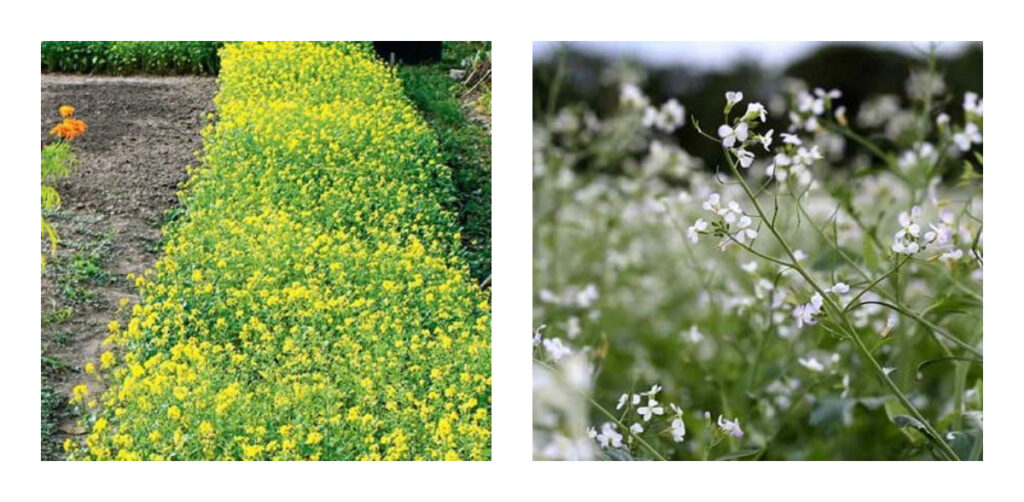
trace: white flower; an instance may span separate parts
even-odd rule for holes
[[[909,213],[905,211],[900,213],[898,217],[900,225],[900,229],[894,236],[894,242],[891,248],[895,253],[911,255],[920,251],[921,247],[918,242],[921,230],[920,226],[916,220],[920,216],[921,210],[920,206],[914,206]]]
[[[749,103],[747,107],[746,113],[744,115],[744,119],[751,118],[760,118],[761,122],[765,122],[767,114],[765,107],[760,103],[754,102],[756,103]]]
[[[637,423],[635,423],[630,426],[630,432],[635,435],[637,435],[642,434],[644,430],[641,424]]]
[[[681,418],[677,417],[672,420],[671,425],[671,432],[672,438],[674,442],[681,442],[684,440],[686,432],[685,428],[685,424]]]
[[[727,100],[727,107],[731,108],[731,107],[743,100],[743,92],[734,92],[730,91],[725,93],[725,96]]]
[[[740,230],[734,236],[740,243],[744,243],[747,238],[752,239],[756,238],[758,234],[756,230],[748,228],[752,223],[751,217],[744,215],[738,219],[737,225]]]
[[[763,146],[766,151],[769,151],[769,148],[773,140],[772,136],[774,131],[775,130],[771,129],[766,134],[759,136],[759,140]]]
[[[741,143],[745,141],[748,137],[748,125],[745,123],[741,123],[734,128],[733,128],[726,124],[721,125],[718,130],[718,134],[723,140],[723,145],[727,147],[731,147],[738,141]]]
[[[815,357],[811,357],[809,358],[801,358],[798,360],[799,364],[810,371],[818,373],[822,372],[825,368],[823,364],[819,362]]]
[[[965,152],[970,150],[972,143],[977,144],[982,143],[982,137],[978,128],[974,123],[967,123],[963,131],[953,135],[953,140],[961,151]]]
[[[652,398],[650,398],[646,406],[637,407],[637,413],[641,415],[645,422],[650,420],[653,415],[664,415],[664,408],[660,406],[658,402]]]
[[[725,419],[720,415],[717,422],[718,426],[725,432],[734,437],[738,438],[742,438],[744,435],[739,423],[739,419],[731,420]]]
[[[963,107],[964,111],[979,116],[983,116],[983,100],[980,100],[978,95],[973,92],[967,92],[964,96]]]
[[[802,142],[798,136],[793,134],[786,133],[782,133],[781,136],[784,144],[790,144],[798,146],[802,145]]]
[[[808,166],[812,165],[814,161],[819,160],[823,158],[817,145],[816,145],[809,149],[802,147],[798,148],[797,153],[793,159],[794,163],[797,164]]]
[[[797,97],[797,107],[799,112],[804,113],[809,112],[815,116],[821,115],[824,111],[824,99],[821,97],[816,98],[806,91],[800,93]],[[807,129],[811,129],[808,125]]]
[[[805,324],[812,325],[817,323],[816,315],[820,314],[823,303],[823,299],[820,294],[815,293],[807,304],[795,306],[792,312],[793,317],[796,319],[798,328],[802,328]]]
[[[699,239],[699,233],[705,231],[708,227],[708,223],[702,219],[698,219],[692,226],[688,227],[686,234],[687,238],[694,244],[698,243]]]
[[[653,119],[653,125],[659,129],[667,133],[671,133],[683,125],[685,110],[677,100],[673,98],[664,103]]]
[[[884,374],[887,376],[896,370],[896,368],[886,366],[882,368]]]
[[[720,195],[717,193],[711,193],[702,205],[702,208],[707,211],[717,212],[720,208]]]
[[[571,350],[563,345],[562,341],[558,338],[550,338],[542,340],[543,345],[552,361],[557,361],[572,354]]]
[[[642,396],[639,394],[633,394],[632,397],[631,402],[633,405],[637,405],[641,402]]]
[[[950,121],[950,116],[945,113],[940,113],[936,118],[936,122],[937,126],[942,127],[948,125]]]
[[[745,264],[741,265],[741,268],[745,271],[752,274],[755,273],[758,267],[758,263],[754,261],[752,261]]]
[[[834,111],[834,116],[837,122],[844,125],[847,121],[846,112],[846,106],[840,106]]]
[[[842,282],[838,282],[830,288],[830,291],[837,294],[844,294],[850,290],[849,286]]]
[[[664,388],[657,384],[654,384],[650,390],[645,393],[644,394],[653,399],[657,394],[659,392]]]
[[[616,427],[613,423],[607,422],[602,425],[601,433],[588,429],[588,436],[594,434],[592,438],[596,439],[603,449],[610,446],[618,448],[622,446],[622,435],[616,431]]]
[[[681,417],[683,413],[682,409],[678,406],[673,403],[669,403],[669,406],[672,411],[674,415],[679,416]]]
[[[841,97],[842,93],[837,89],[833,89],[829,91],[826,91],[820,88],[816,88],[814,91],[815,95],[821,98],[837,99]]]
[[[618,401],[616,406],[616,410],[618,410],[622,408],[625,404],[628,398],[629,398],[629,394],[623,393],[620,397]]]
[[[963,250],[959,249],[955,249],[944,253],[938,258],[942,261],[946,261],[947,262],[960,260],[963,256]]]
[[[742,148],[732,150],[737,157],[740,164],[742,168],[749,168],[754,160],[754,154]]]
[[[648,99],[636,85],[630,84],[624,84],[620,91],[620,103],[627,106],[638,108],[645,108],[648,104]]]
[[[806,253],[799,249],[798,249],[793,252],[794,257],[796,261],[802,261],[806,259],[807,257]]]
[[[657,119],[658,111],[653,107],[649,106],[643,109],[643,115],[641,120],[644,127],[653,127]]]

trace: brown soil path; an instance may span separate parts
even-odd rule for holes
[[[81,163],[77,171],[56,185],[62,199],[62,208],[48,217],[61,237],[59,255],[47,258],[48,264],[41,281],[42,334],[42,381],[44,389],[43,458],[59,458],[52,446],[63,440],[65,434],[76,433],[74,418],[66,407],[52,413],[58,426],[47,447],[45,394],[48,386],[62,397],[70,396],[70,388],[85,380],[82,365],[98,359],[109,321],[121,317],[117,311],[120,299],[137,300],[133,287],[125,277],[128,273],[140,273],[153,264],[157,256],[166,211],[177,205],[176,191],[186,178],[186,165],[196,163],[194,155],[201,147],[200,132],[217,86],[213,77],[101,77],[46,74],[41,79],[41,139],[48,141],[48,129],[58,121],[57,108],[65,103],[76,107],[76,117],[88,123],[88,132],[73,143]]]

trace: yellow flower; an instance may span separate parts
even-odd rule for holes
[[[90,393],[86,384],[79,384],[72,389],[72,402],[75,403],[83,401],[85,397]]]
[[[110,368],[114,365],[116,361],[114,356],[112,352],[107,351],[102,354],[100,358],[101,368],[106,369]]]
[[[59,107],[59,114],[61,118],[68,118],[73,115],[75,111],[75,107],[68,105],[63,105]]]
[[[490,296],[473,280],[456,235],[459,217],[445,207],[453,185],[433,133],[405,95],[403,82],[363,44],[290,42],[226,43],[221,53],[220,89],[215,99],[216,123],[204,128],[202,165],[188,169],[190,178],[181,194],[188,201],[186,214],[166,229],[162,255],[149,272],[130,278],[139,292],[126,327],[111,321],[110,349],[97,364],[110,386],[96,411],[131,449],[119,447],[104,433],[80,453],[85,458],[266,459],[401,459],[488,458],[490,450]],[[157,430],[173,435],[173,445],[150,441],[148,435]],[[332,447],[323,448],[328,429]]]
[[[94,374],[96,370],[94,363],[90,362],[89,362],[84,365],[84,371],[88,374]]]

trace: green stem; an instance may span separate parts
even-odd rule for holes
[[[839,319],[844,331],[852,340],[878,376],[915,419],[921,423],[927,433],[939,448],[940,453],[948,460],[959,460],[955,452],[942,438],[927,419],[921,414],[899,387],[888,375],[863,341],[856,329],[846,315],[845,311],[839,307],[799,263],[788,243],[777,230],[768,220],[762,208],[735,164],[728,149],[723,146],[723,153],[732,173],[738,181],[757,212],[777,241],[793,262],[794,268],[814,290],[820,294],[828,308],[829,315]],[[884,276],[874,282],[878,283]]]
[[[920,315],[902,306],[882,301],[865,301],[849,306],[846,311],[851,311],[863,305],[873,304],[886,307],[914,320],[931,330],[936,334],[949,341],[961,348],[981,358],[983,357],[982,353],[978,350],[937,326]],[[947,353],[946,356],[951,356],[951,353]],[[946,346],[939,344],[944,348]]]
[[[624,425],[618,418],[590,396],[577,392],[577,394],[587,399],[589,403],[606,416],[618,426],[627,434],[643,446],[654,456],[659,460],[668,460],[642,438],[632,432],[630,428]],[[545,362],[534,359],[534,363],[553,373],[558,372],[555,368]]]

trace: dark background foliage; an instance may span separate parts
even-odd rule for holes
[[[911,71],[927,68],[925,55],[880,46],[851,43],[825,44],[780,68],[769,68],[754,60],[742,60],[725,69],[707,69],[684,65],[646,65],[640,61],[616,59],[587,52],[568,45],[555,52],[552,57],[534,61],[533,86],[534,119],[539,120],[544,114],[570,104],[585,103],[600,116],[606,116],[617,106],[619,95],[618,83],[606,76],[617,66],[639,68],[648,76],[642,88],[655,104],[675,97],[686,107],[687,119],[696,118],[712,132],[720,120],[726,91],[743,91],[747,102],[759,101],[767,105],[771,96],[779,92],[786,76],[801,79],[810,87],[837,88],[844,93],[838,104],[846,105],[848,117],[855,117],[864,99],[880,94],[897,94],[906,105],[906,82]],[[947,99],[955,102],[945,109],[957,123],[963,115],[959,103],[965,91],[982,92],[982,43],[971,43],[957,53],[937,56],[937,69],[947,84]],[[673,137],[688,152],[705,160],[705,164],[712,169],[720,157],[720,147],[701,138],[688,128],[682,128]],[[788,125],[788,119],[770,116],[767,127],[783,132]],[[560,63],[564,65],[560,83],[552,104],[552,85],[558,77]]]

